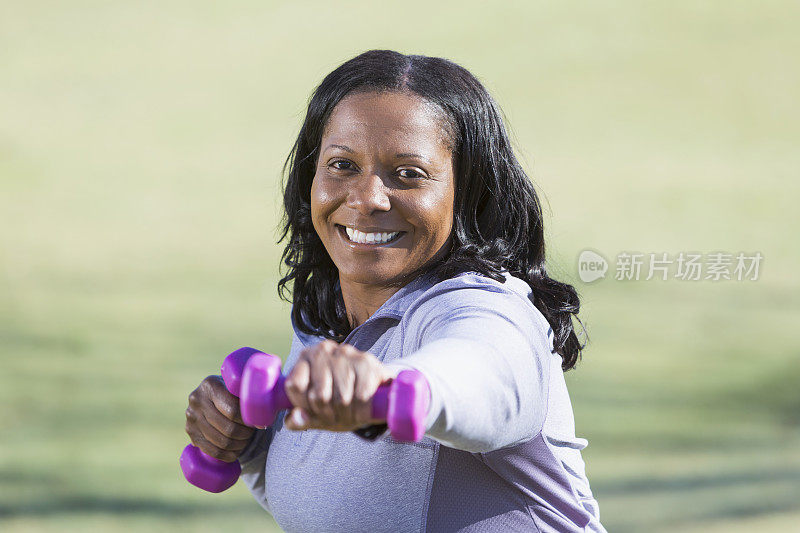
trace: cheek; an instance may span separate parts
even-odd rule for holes
[[[311,202],[312,210],[319,204],[319,199],[321,195],[320,179],[315,175],[312,181],[310,192],[310,198]]]
[[[452,231],[453,221],[453,196],[449,191],[445,191],[440,194],[432,195],[420,200],[415,204],[416,224],[420,229],[424,238],[432,240],[440,244],[444,242]]]
[[[310,194],[312,207],[320,210],[333,209],[344,201],[346,194],[346,190],[339,184],[333,180],[327,179],[323,176],[316,175],[312,182]]]
[[[331,202],[330,196],[326,190],[322,181],[315,176],[311,187],[310,196],[312,217],[315,221],[321,217],[325,216]]]
[[[310,193],[311,215],[313,226],[319,236],[322,237],[324,229],[324,222],[326,218],[326,197],[322,188],[319,184],[319,180],[315,178],[313,181]]]

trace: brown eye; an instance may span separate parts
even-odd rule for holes
[[[401,169],[400,172],[401,177],[405,178],[406,179],[418,179],[424,177],[422,174],[413,169]],[[404,172],[408,174],[403,175]]]
[[[342,160],[337,160],[330,164],[335,168],[339,170],[351,170],[352,168],[352,164],[350,161]],[[342,166],[337,166],[339,165],[344,165]]]

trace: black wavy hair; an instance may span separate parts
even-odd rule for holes
[[[580,300],[574,287],[550,278],[546,272],[542,209],[534,186],[515,157],[499,108],[484,86],[466,69],[446,59],[419,55],[407,55],[389,50],[371,50],[352,58],[328,74],[311,95],[303,125],[283,168],[284,210],[279,244],[288,238],[281,260],[288,270],[277,286],[280,297],[293,304],[292,317],[300,331],[341,342],[351,330],[340,291],[337,287],[338,271],[312,225],[310,193],[324,128],[334,108],[346,95],[356,92],[405,91],[421,97],[438,108],[443,119],[443,132],[452,148],[456,181],[452,249],[426,266],[427,272],[445,280],[462,271],[475,271],[502,282],[504,269],[525,280],[532,288],[533,302],[550,324],[554,333],[554,349],[562,358],[562,369],[574,368],[585,345],[579,342],[571,318],[579,312]],[[290,282],[292,298],[286,296]]]

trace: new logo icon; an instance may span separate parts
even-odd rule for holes
[[[608,267],[608,262],[603,256],[591,250],[585,250],[580,253],[578,260],[578,274],[580,279],[585,283],[590,283],[605,277]]]

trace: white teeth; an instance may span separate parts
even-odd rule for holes
[[[396,237],[401,232],[365,233],[346,226],[345,229],[349,239],[353,242],[369,244],[379,244],[384,243]]]

